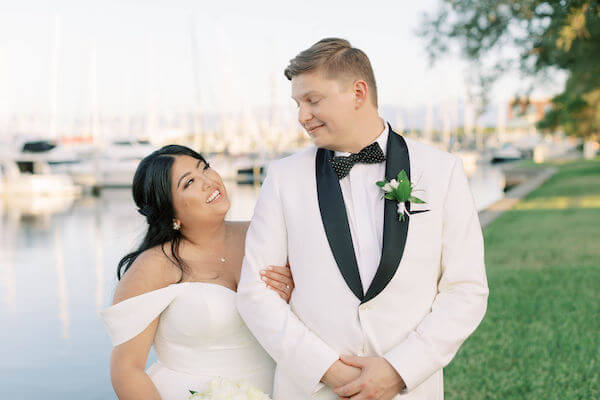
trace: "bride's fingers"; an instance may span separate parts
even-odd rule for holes
[[[268,278],[270,277],[263,276],[261,279],[269,286],[271,286],[276,289],[282,291],[286,293],[290,291],[290,289],[292,289],[291,285],[289,283],[283,282],[276,280]]]
[[[281,274],[273,270],[262,270],[260,274],[261,274],[261,277],[267,277],[276,281],[284,283],[288,285],[293,285],[293,280],[291,276],[292,275],[287,275]]]
[[[284,275],[273,271],[265,271],[265,274],[262,276],[266,276],[272,279],[276,280],[280,282],[288,283],[293,281],[291,276]]]
[[[289,301],[289,297],[287,293],[278,289],[274,289],[284,301],[288,302]]]
[[[269,285],[270,284],[287,293],[289,293],[293,290],[294,286],[292,280],[288,278],[284,278],[280,275],[273,278],[269,276],[263,276],[270,281]]]
[[[286,266],[270,266],[265,270],[270,271],[272,271],[288,277],[291,277],[292,275],[290,268]]]
[[[288,302],[289,300],[289,295],[286,290],[283,290],[275,286],[268,284],[267,283],[267,288],[276,292],[284,301]]]

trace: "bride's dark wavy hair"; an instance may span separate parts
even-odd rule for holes
[[[148,228],[143,240],[136,250],[126,255],[120,260],[117,270],[117,276],[119,281],[139,255],[150,248],[160,245],[163,253],[177,266],[184,272],[188,268],[179,255],[179,246],[183,236],[180,230],[173,229],[173,220],[175,216],[171,188],[171,170],[176,156],[186,155],[202,161],[208,164],[200,154],[187,147],[179,145],[167,145],[145,157],[137,167],[133,180],[132,194],[139,213],[146,217]],[[169,242],[172,257],[165,252],[165,246]]]

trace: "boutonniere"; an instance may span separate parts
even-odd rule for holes
[[[384,193],[384,198],[398,202],[398,207],[399,221],[404,221],[405,214],[410,214],[406,208],[406,203],[408,202],[422,204],[426,202],[412,195],[413,189],[413,185],[409,180],[405,171],[406,170],[401,170],[396,179],[392,179],[391,181],[380,181],[376,182],[377,186],[381,188]]]

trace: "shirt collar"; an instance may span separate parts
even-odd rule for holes
[[[377,142],[379,145],[384,155],[386,154],[387,146],[387,141],[389,134],[389,126],[386,120],[381,119],[384,124],[384,128],[382,132],[380,134],[373,142],[369,143],[369,145],[375,142]],[[335,156],[348,156],[352,153],[346,152],[335,151]]]

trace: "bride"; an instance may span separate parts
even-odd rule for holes
[[[119,399],[187,399],[191,390],[202,392],[213,378],[222,377],[234,380],[243,380],[270,395],[272,390],[274,363],[252,335],[237,312],[235,298],[242,263],[247,222],[225,222],[224,218],[230,206],[226,190],[220,177],[198,153],[184,146],[168,145],[156,151],[141,161],[134,176],[133,196],[139,212],[147,218],[148,230],[139,248],[122,259],[116,272],[119,279],[112,306],[101,311],[101,317],[113,343],[110,366],[113,387]],[[262,280],[285,300],[289,301],[293,285],[289,268],[273,266],[263,271]],[[158,360],[145,371],[148,354],[153,344]]]

